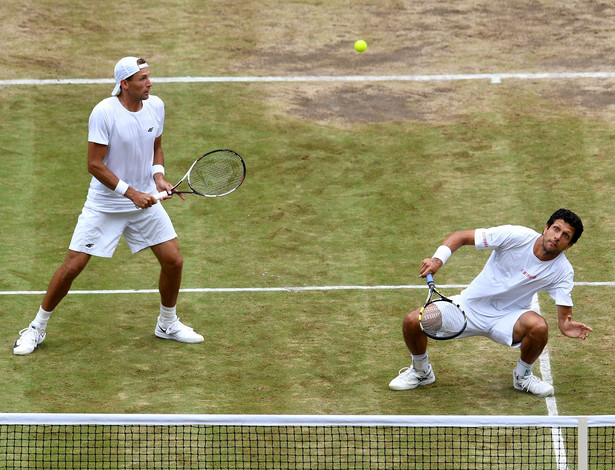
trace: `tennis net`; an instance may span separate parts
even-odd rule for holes
[[[19,414],[0,414],[0,468],[13,469],[239,469],[555,469],[614,469],[615,416],[566,417],[528,416],[359,416],[251,415],[124,415],[102,414]]]

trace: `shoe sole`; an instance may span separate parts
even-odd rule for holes
[[[27,351],[17,351],[14,347],[13,351],[14,355],[21,355],[19,356],[27,355],[33,353],[36,348],[36,347],[31,350]]]
[[[46,336],[46,333],[42,334],[44,335],[39,336],[39,340],[38,341],[31,350],[23,351],[17,351],[16,348],[18,348],[17,343],[20,340],[15,341],[14,345],[13,350],[14,355],[27,355],[33,353],[36,349],[44,340]]]
[[[203,336],[192,339],[186,339],[178,338],[177,336],[168,334],[160,331],[157,328],[155,331],[155,335],[159,338],[164,339],[173,340],[184,343],[192,344],[204,342],[204,338],[202,337]]]
[[[538,397],[545,398],[553,395],[554,393],[554,389],[551,389],[549,392],[545,393],[534,393],[528,390],[518,387],[514,384],[514,388],[519,391],[533,395]]]
[[[27,355],[33,353],[42,342],[41,340],[40,342],[35,345],[31,350],[27,350],[21,351],[16,350],[17,346],[15,343],[14,346],[13,351],[14,355]]]
[[[554,389],[551,385],[551,388],[549,392],[545,393],[539,393],[541,394],[530,392],[530,391],[517,386],[515,380],[515,374],[513,371],[513,385],[514,389],[518,390],[525,393],[529,393],[530,394],[538,397],[545,398],[554,395]]]
[[[391,390],[398,391],[411,390],[419,387],[420,386],[429,385],[435,382],[435,376],[432,375],[431,377],[425,380],[421,381],[415,385],[413,386],[392,386],[389,383],[389,387]]]

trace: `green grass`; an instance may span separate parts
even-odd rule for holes
[[[158,85],[169,110],[164,141],[170,180],[180,176],[190,159],[211,147],[230,146],[246,156],[249,176],[240,190],[225,199],[165,202],[176,224],[185,260],[184,287],[249,287],[335,285],[419,284],[417,266],[451,230],[500,223],[519,223],[541,228],[551,211],[560,206],[572,207],[584,217],[588,231],[568,255],[577,268],[577,280],[595,281],[612,279],[612,267],[601,250],[609,237],[609,225],[598,202],[610,196],[608,185],[586,191],[591,174],[609,175],[611,168],[575,143],[552,150],[552,143],[568,135],[592,149],[610,146],[610,134],[601,124],[565,114],[519,118],[498,114],[469,116],[465,122],[442,125],[387,123],[337,128],[280,116],[280,111],[254,97],[256,85]],[[181,345],[157,340],[153,335],[157,295],[69,295],[54,314],[44,343],[31,357],[12,357],[10,345],[35,312],[39,296],[3,296],[5,352],[0,358],[3,374],[2,411],[220,413],[545,414],[545,402],[513,391],[509,376],[517,353],[479,338],[433,345],[430,353],[439,378],[434,386],[409,393],[390,393],[386,384],[408,360],[399,329],[404,313],[422,301],[424,291],[344,291],[336,292],[183,294],[179,304],[179,316],[207,336],[205,345]],[[89,181],[85,166],[85,123],[91,106],[107,89],[92,87],[3,90],[3,109],[16,109],[3,134],[6,164],[12,169],[5,198],[2,290],[44,290],[52,272],[62,260]],[[564,413],[607,414],[613,405],[606,390],[613,382],[604,363],[609,341],[608,302],[597,305],[589,300],[600,292],[596,287],[578,287],[576,316],[597,329],[592,338],[582,343],[560,337],[556,329],[552,300],[543,298],[543,310],[552,325],[551,358],[560,407]],[[156,288],[158,267],[149,251],[131,257],[123,243],[112,260],[94,259],[72,287],[77,290]],[[466,283],[480,270],[486,255],[468,249],[459,251],[439,276],[440,282]],[[576,399],[579,390],[592,400]],[[83,103],[84,89],[92,98]]]
[[[179,179],[196,156],[216,147],[230,147],[246,157],[248,179],[236,193],[218,200],[165,201],[175,224],[185,262],[183,288],[423,284],[417,275],[418,266],[451,231],[509,223],[528,225],[540,231],[552,211],[568,206],[583,218],[587,232],[567,254],[575,267],[577,281],[612,281],[615,255],[610,248],[614,224],[608,213],[614,201],[612,154],[615,143],[608,112],[599,106],[594,113],[572,101],[558,99],[555,82],[505,81],[497,86],[482,82],[378,84],[155,84],[168,109],[163,143],[169,180]],[[203,345],[184,345],[157,340],[153,334],[158,305],[157,295],[69,295],[54,313],[45,342],[29,357],[14,357],[10,350],[19,330],[31,321],[42,298],[38,295],[0,295],[2,321],[0,365],[2,412],[409,414],[546,414],[545,401],[513,391],[510,374],[519,353],[480,338],[433,344],[429,351],[439,381],[413,392],[391,393],[386,385],[409,360],[400,332],[403,315],[424,300],[423,290],[287,292],[181,294],[178,316],[207,337]],[[108,85],[0,87],[0,147],[3,171],[0,291],[44,291],[54,270],[62,262],[89,183],[86,167],[87,118],[93,106],[111,92]],[[554,305],[547,296],[541,296],[542,309],[551,326],[549,348],[559,411],[563,414],[609,414],[613,408],[611,287],[576,287],[575,318],[595,328],[585,343],[565,338],[557,330]],[[178,37],[160,30],[145,52],[160,51],[151,63],[153,75],[249,73],[256,59],[244,55],[265,27],[249,14],[237,44],[222,23],[215,26],[228,34],[211,35],[215,64],[199,69],[200,56],[184,70],[185,59],[197,56],[184,28]],[[28,68],[14,52],[2,77],[108,76],[123,47],[100,50],[76,36],[61,42]],[[157,286],[158,266],[151,252],[131,256],[122,242],[112,260],[93,259],[72,289],[151,289]],[[439,283],[467,283],[480,271],[487,255],[468,248],[458,251],[438,276]],[[364,118],[377,103],[372,97],[409,97],[408,116],[391,119]],[[44,65],[67,56],[72,65],[81,47],[87,53],[81,73]],[[566,83],[571,95],[609,90],[609,82]],[[175,2],[169,22],[187,20],[182,13],[196,7],[190,2]],[[348,108],[338,116],[325,98],[338,95]],[[339,62],[338,74],[355,74],[355,58]],[[61,12],[46,8],[39,21],[55,25]],[[133,47],[149,37],[146,31],[133,32],[127,43]],[[268,73],[293,74],[294,67],[266,68]],[[268,37],[258,47],[258,57],[265,57]],[[293,2],[311,11],[315,2]],[[77,2],[68,10],[82,11]],[[100,39],[103,29],[91,32]]]

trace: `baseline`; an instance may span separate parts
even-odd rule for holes
[[[252,83],[283,82],[344,82],[409,81],[419,82],[442,81],[487,80],[494,84],[500,84],[503,80],[516,79],[520,80],[569,79],[595,79],[615,78],[615,72],[542,72],[538,73],[488,73],[466,74],[405,75],[387,75],[365,76],[354,75],[344,76],[244,76],[178,77],[158,77],[153,79],[154,82],[163,83],[226,83],[235,82]],[[115,83],[113,79],[66,78],[68,79],[12,79],[0,80],[0,86],[30,86],[76,84],[111,84]]]

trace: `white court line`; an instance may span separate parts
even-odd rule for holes
[[[548,347],[545,347],[539,359],[540,369],[543,380],[553,386],[553,380],[551,372],[550,358],[549,356]],[[547,405],[549,416],[557,416],[558,414],[556,399],[552,396],[546,398]],[[541,314],[540,306],[537,293],[535,294],[532,300],[532,304],[531,308],[538,313]]]
[[[444,81],[479,80],[488,80],[496,84],[508,79],[529,80],[560,79],[615,78],[615,72],[543,72],[539,73],[495,73],[459,74],[409,75],[343,76],[245,76],[193,77],[154,77],[151,81],[162,83],[227,83],[232,82],[255,83],[278,82],[357,82],[408,81],[421,82]],[[69,78],[67,79],[20,79],[0,80],[0,86],[22,86],[76,84],[114,84],[114,79],[101,79]]]
[[[412,289],[427,289],[426,285],[378,285],[374,286],[329,286],[265,287],[229,288],[182,288],[179,292],[190,293],[230,293],[253,292],[293,292],[316,291],[353,290],[389,290]],[[67,294],[142,294],[159,293],[158,289],[122,289],[118,290],[72,290]],[[45,291],[0,291],[0,295],[40,295],[45,294]],[[443,285],[442,288],[451,287],[459,288],[468,287],[465,285]]]
[[[230,293],[253,292],[294,292],[317,291],[367,290],[396,290],[419,289],[427,289],[427,285],[377,285],[371,286],[350,285],[346,286],[303,286],[271,287],[224,288],[182,288],[179,292],[190,293]],[[72,290],[67,293],[77,295],[82,294],[144,294],[159,293],[158,289],[113,289],[109,290]],[[0,291],[0,295],[44,295],[47,291],[33,290],[17,290],[13,291]],[[575,286],[600,286],[615,287],[615,282],[575,282]],[[461,289],[469,286],[466,284],[444,284],[437,286],[442,289]]]
[[[568,470],[567,459],[564,441],[560,427],[554,425],[551,430],[554,452],[558,470]],[[550,357],[548,347],[545,347],[539,358],[539,364],[542,377],[542,380],[553,386],[553,379],[551,371]],[[557,404],[555,396],[546,397],[546,403],[549,416],[558,416]],[[541,315],[539,302],[537,293],[532,300],[532,309]]]
[[[317,291],[360,290],[395,290],[418,289],[427,289],[427,285],[379,285],[369,286],[349,285],[347,286],[298,286],[276,287],[257,287],[235,288],[182,288],[179,292],[192,293],[230,293],[253,292],[294,292]],[[78,295],[81,294],[142,294],[159,293],[158,289],[110,289],[106,290],[71,290],[68,294]],[[17,290],[13,291],[0,291],[0,295],[44,295],[47,291],[33,290]],[[602,286],[615,287],[615,282],[574,282],[578,286]],[[442,289],[467,288],[468,284],[445,284],[437,286]]]

